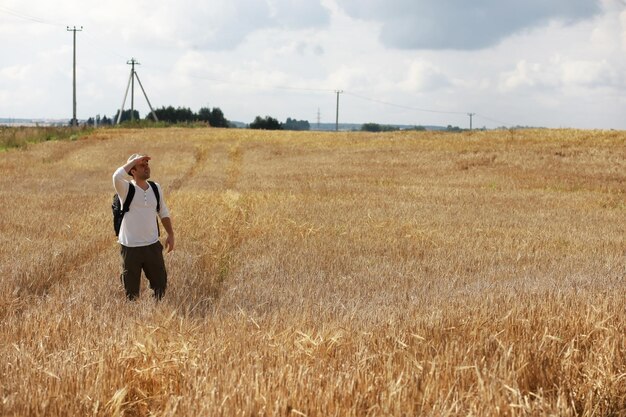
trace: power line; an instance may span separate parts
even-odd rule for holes
[[[87,38],[87,43],[89,44],[99,53],[103,52],[107,53],[112,57],[122,59],[126,59],[126,56],[122,55],[118,53],[113,50],[109,49],[108,45],[103,45],[99,40],[92,36],[88,31],[84,34]]]
[[[366,97],[354,93],[348,92],[344,92],[345,94],[364,100],[378,103],[399,108],[423,112],[435,113],[442,114],[447,114],[464,115],[467,113],[465,112],[451,111],[447,111],[428,109],[413,107],[411,106],[401,105],[385,101]]]
[[[24,20],[30,21],[36,23],[54,26],[64,26],[62,23],[56,22],[44,19],[31,15],[8,8],[4,6],[0,6],[0,12],[2,12]]]
[[[273,86],[272,89],[285,90],[303,91],[316,92],[322,92],[324,93],[332,92],[336,91],[331,89],[311,88],[299,87],[279,86]]]
[[[215,82],[232,85],[250,87],[254,88],[261,89],[267,88],[275,90],[286,90],[299,91],[318,92],[323,93],[336,92],[332,89],[316,88],[306,87],[284,86],[265,86],[258,84],[250,83],[246,83],[231,81],[224,79],[191,74],[187,74],[188,77],[202,80]],[[153,68],[159,69],[164,71],[168,71],[169,69],[160,66],[156,66],[152,65]]]
[[[480,114],[476,114],[474,115],[485,120],[500,124],[505,127],[508,126],[513,126],[514,124],[497,120],[492,118],[487,117]]]
[[[420,108],[398,104],[376,99],[366,97],[349,92],[344,92],[345,94],[359,98],[364,100],[404,109],[432,113],[443,114],[466,115],[470,116],[470,131],[472,128],[472,120],[474,116],[496,123],[500,124],[504,126],[513,126],[512,123],[505,122],[490,118],[481,114],[452,111],[447,111],[428,109]]]
[[[11,9],[4,6],[0,6],[0,11],[18,18],[32,22],[46,25],[57,26],[67,26],[59,22],[48,20]],[[125,56],[119,54],[107,48],[102,46],[97,39],[92,36],[87,32],[84,35],[88,38],[87,42],[93,46],[97,47],[98,52],[105,52],[110,54],[115,57],[125,59]],[[88,40],[91,39],[91,42]]]

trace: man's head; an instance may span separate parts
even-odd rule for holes
[[[133,177],[136,181],[139,180],[146,180],[150,178],[150,169],[148,159],[140,159],[129,171],[129,175]],[[129,157],[127,161],[130,162],[133,160],[143,157],[145,155],[139,154],[134,154]]]

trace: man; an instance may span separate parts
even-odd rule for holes
[[[167,233],[165,242],[168,254],[174,249],[174,234],[168,208],[165,203],[162,190],[159,184],[155,184],[159,192],[159,212],[157,213],[157,197],[148,181],[150,177],[150,157],[146,155],[134,154],[129,157],[125,165],[117,169],[113,175],[113,185],[123,205],[130,187],[135,187],[135,192],[128,211],[124,214],[119,233],[119,242],[121,246],[121,254],[123,270],[121,276],[128,300],[133,300],[139,296],[141,272],[143,270],[154,292],[154,297],[158,300],[163,297],[167,284],[167,275],[163,255],[163,247],[159,239],[159,231],[157,214]],[[133,181],[126,181],[125,174],[132,176]]]

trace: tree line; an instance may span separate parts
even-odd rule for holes
[[[173,124],[207,123],[210,127],[220,127],[224,128],[235,127],[235,124],[226,119],[222,110],[218,107],[203,107],[197,112],[193,112],[190,108],[184,107],[163,106],[154,110],[155,115],[160,123]],[[251,129],[276,130],[295,130],[299,131],[310,130],[310,123],[305,120],[300,120],[289,118],[283,123],[270,116],[256,116],[253,122],[245,126]],[[129,109],[123,111],[120,116],[119,109],[111,119],[105,115],[101,117],[99,115],[94,118],[90,117],[87,121],[87,125],[92,126],[112,125],[116,123],[119,116],[121,123],[128,122],[132,120],[138,121],[142,120],[137,110],[132,111]],[[143,120],[153,120],[151,112]]]
[[[399,127],[390,125],[383,125],[375,123],[364,123],[361,127],[361,131],[370,132],[389,132],[402,130]],[[420,131],[424,131],[427,129],[423,126],[415,126],[409,130]]]
[[[255,120],[247,126],[251,129],[272,130],[292,130],[299,131],[310,130],[310,123],[305,120],[299,120],[287,118],[285,123],[281,123],[276,119],[270,116],[267,116],[263,118],[259,116],[256,116]]]
[[[203,107],[197,112],[193,112],[190,108],[182,107],[165,106],[153,110],[159,122],[170,124],[187,123],[194,123],[198,122],[205,123],[213,127],[232,127],[230,122],[226,119],[222,110],[218,107],[208,108],[210,107]],[[119,109],[112,118],[108,118],[105,114],[103,117],[89,118],[87,122],[88,125],[111,125],[116,123],[119,115],[121,123],[133,120],[141,120],[139,112],[136,110],[123,110],[120,117]],[[145,120],[152,120],[152,113],[146,115]]]

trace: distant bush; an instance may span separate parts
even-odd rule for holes
[[[273,130],[282,130],[283,128],[282,124],[276,119],[269,116],[264,117],[256,116],[255,120],[249,124],[249,129]]]
[[[446,129],[446,131],[450,132],[459,133],[463,131],[464,130],[457,126],[448,125]]]
[[[136,119],[134,120],[128,120],[121,122],[118,126],[124,128],[165,128],[171,126],[171,123],[163,121],[156,122],[151,119]],[[207,125],[203,124],[201,125],[204,127]],[[113,126],[114,128],[117,126]]]
[[[361,126],[361,131],[374,132],[385,132],[396,131],[400,129],[394,126],[385,125],[381,125],[376,123],[366,123]]]
[[[310,130],[310,124],[308,121],[304,120],[298,120],[289,118],[288,117],[286,121],[282,126],[283,130],[287,130],[302,131]]]

